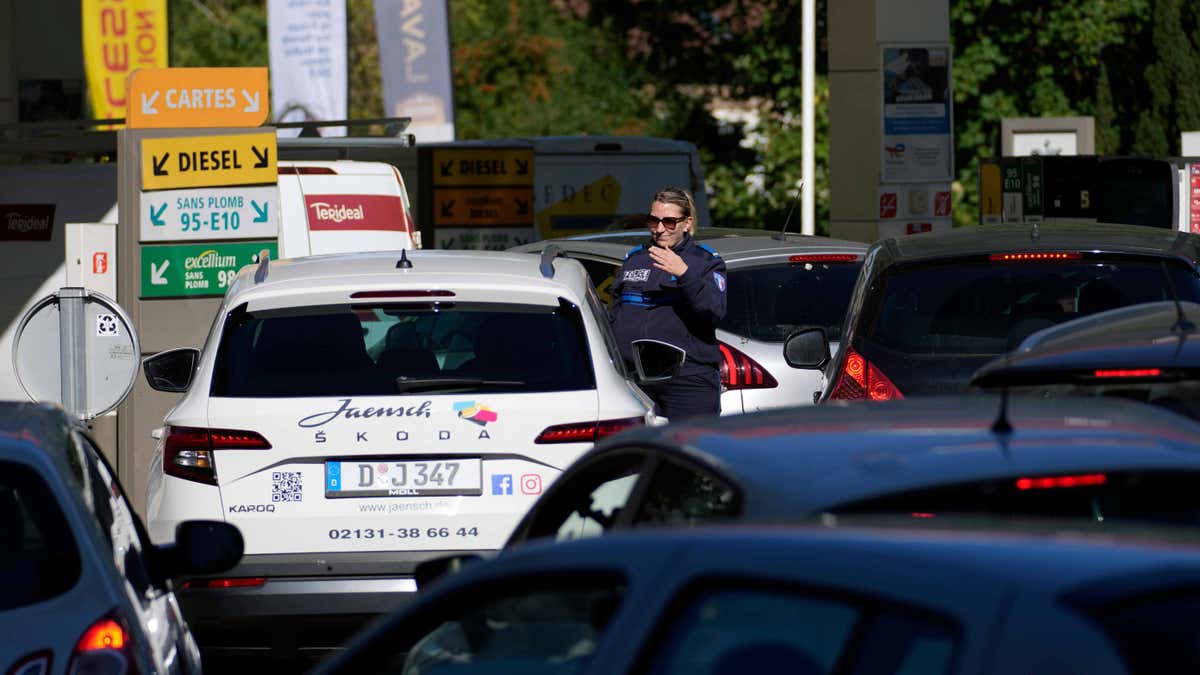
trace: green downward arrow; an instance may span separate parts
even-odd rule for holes
[[[166,224],[162,217],[167,207],[167,203],[162,203],[156,212],[154,205],[151,205],[149,211],[150,219],[153,226],[163,226]]]

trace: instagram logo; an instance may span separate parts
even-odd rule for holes
[[[542,493],[542,479],[540,475],[536,474],[522,474],[520,481],[520,488],[522,493],[528,495],[535,495]]]

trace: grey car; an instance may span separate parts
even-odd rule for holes
[[[1200,550],[1143,543],[1121,545],[1030,536],[784,528],[711,529],[631,534],[553,545],[533,545],[471,567],[428,590],[416,602],[359,634],[339,655],[317,667],[319,675],[378,673],[484,673],[645,675],[707,673],[715,675],[851,673],[857,675],[1015,673],[1194,673],[1200,666],[1196,612],[1200,610]]]
[[[721,399],[722,414],[749,412],[792,405],[811,405],[815,393],[823,389],[823,361],[792,365],[785,361],[783,343],[796,329],[819,327],[827,332],[834,354],[843,317],[867,247],[864,243],[794,234],[774,234],[761,230],[700,227],[694,238],[698,242],[715,250],[725,261],[728,272],[727,314],[716,330],[723,358],[720,369],[723,392]],[[631,248],[650,242],[646,230],[629,230],[540,241],[510,249],[521,252],[539,252],[551,244],[584,265],[606,305],[613,277]]]

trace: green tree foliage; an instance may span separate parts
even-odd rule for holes
[[[169,38],[169,65],[175,67],[234,66],[267,66],[269,61],[265,2],[260,0],[168,0]]]
[[[450,4],[457,136],[466,139],[530,135],[588,134],[663,134],[666,130],[655,114],[651,92],[641,86],[646,80],[644,70],[625,56],[624,47],[603,24],[591,27],[541,0],[456,0]]]
[[[1077,0],[1058,2],[1039,0],[951,0],[951,32],[955,53],[952,71],[953,80],[957,182],[954,216],[957,225],[978,223],[978,160],[999,155],[1000,121],[1006,117],[1096,115],[1102,152],[1126,152],[1126,141],[1114,139],[1107,129],[1120,127],[1122,119],[1129,119],[1130,109],[1144,105],[1144,93],[1122,100],[1097,99],[1098,83],[1115,81],[1113,63],[1118,63],[1123,77],[1132,69],[1145,66],[1130,54],[1136,51],[1139,32],[1147,16],[1149,3],[1191,2],[1186,0]]]

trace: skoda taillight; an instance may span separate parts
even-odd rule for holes
[[[134,650],[133,637],[123,619],[115,612],[101,618],[90,625],[78,639],[65,672],[72,673],[94,673],[108,675],[121,675],[138,672]]]
[[[833,400],[864,400],[881,401],[903,399],[903,394],[881,370],[853,349],[846,347],[847,353],[842,369],[838,375],[837,384],[829,397]]]
[[[164,431],[163,470],[166,475],[211,485],[217,485],[213,451],[221,449],[271,449],[271,444],[258,432],[223,429],[209,429],[186,427],[167,427]]]
[[[535,439],[535,444],[546,444],[592,442],[636,426],[643,425],[646,421],[641,417],[625,418],[563,424],[551,426],[543,430]]]
[[[747,355],[723,342],[718,343],[722,358],[719,365],[720,381],[724,390],[745,389],[764,389],[777,387],[778,383],[766,369]]]

